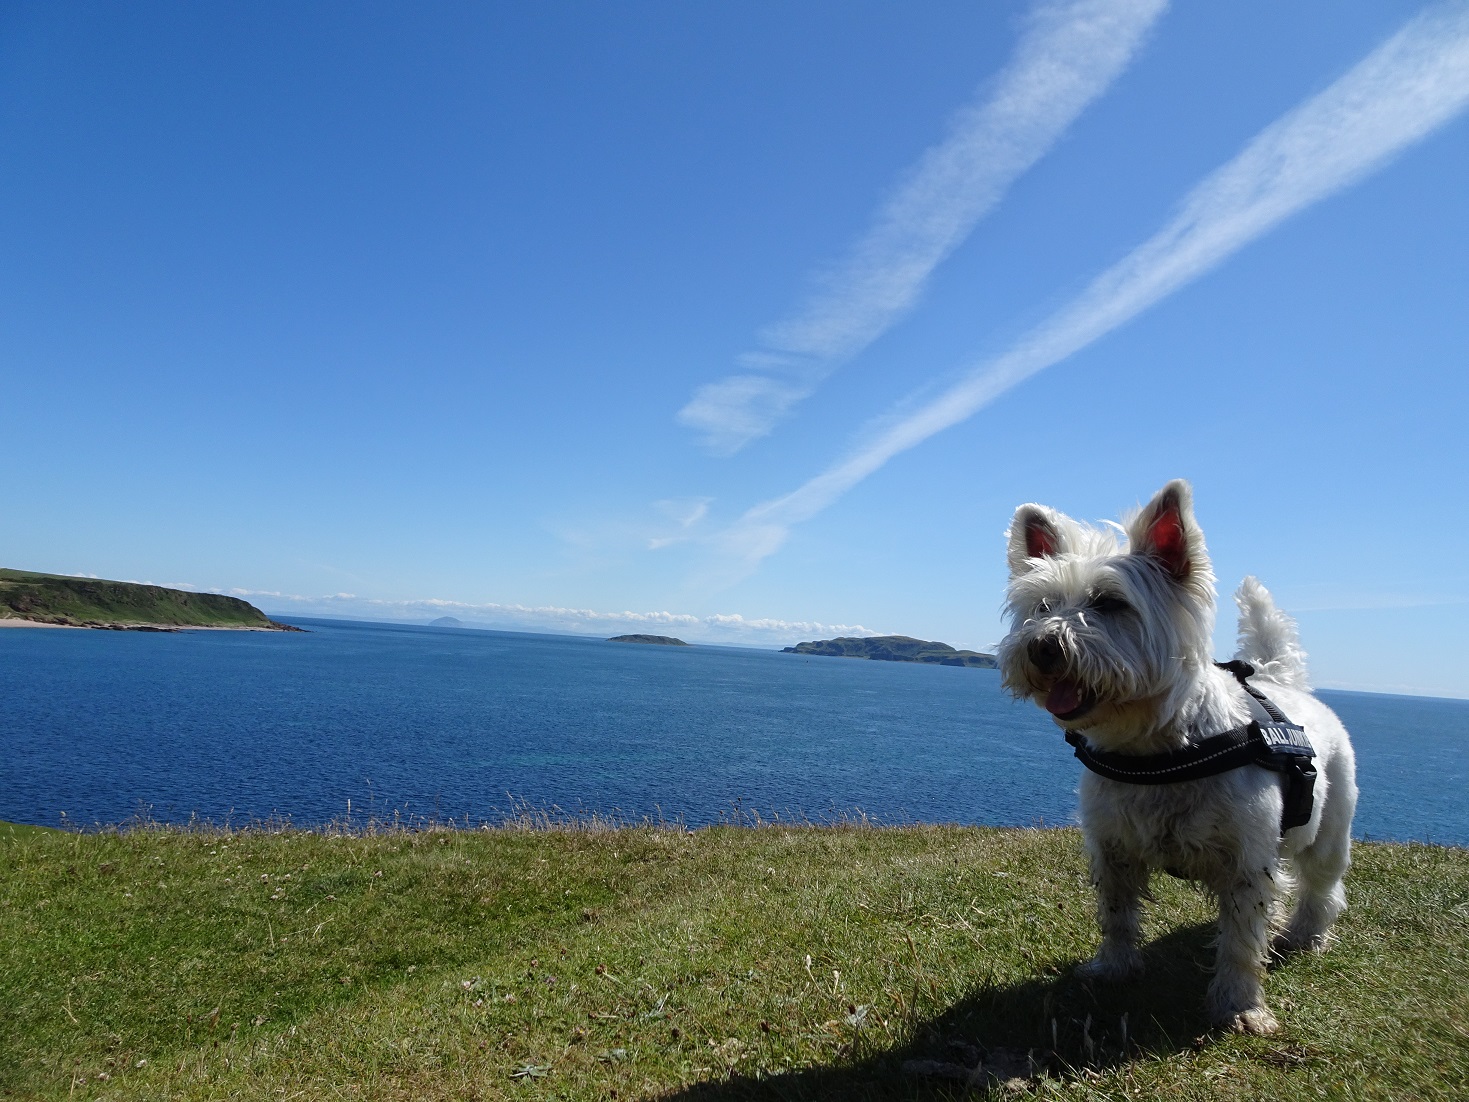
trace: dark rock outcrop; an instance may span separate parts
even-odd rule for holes
[[[799,643],[795,646],[783,648],[783,653],[790,653],[860,658],[872,660],[910,662],[993,669],[998,666],[992,654],[957,649],[941,642],[921,640],[905,636],[876,636],[863,638],[853,637],[839,637],[835,639]]]

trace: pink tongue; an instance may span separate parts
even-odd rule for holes
[[[1046,709],[1054,715],[1064,715],[1074,711],[1082,705],[1082,689],[1078,683],[1070,679],[1062,679],[1054,684],[1047,697],[1045,704]]]

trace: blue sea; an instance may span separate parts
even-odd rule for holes
[[[1080,768],[1054,726],[1033,705],[1010,702],[993,671],[819,657],[731,647],[658,647],[561,636],[300,619],[306,633],[185,632],[172,634],[24,629],[0,630],[0,820],[85,827],[139,819],[243,824],[272,817],[310,826],[348,818],[498,822],[518,807],[687,823],[868,816],[879,821],[1019,825],[1071,823]],[[1358,837],[1469,844],[1469,702],[1342,692],[1321,693],[1353,733],[1359,761]]]

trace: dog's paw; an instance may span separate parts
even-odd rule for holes
[[[1135,947],[1123,950],[1108,949],[1104,947],[1093,959],[1077,966],[1076,973],[1082,979],[1109,982],[1121,982],[1140,976],[1144,970],[1143,956]]]
[[[1262,1036],[1268,1036],[1277,1032],[1281,1026],[1268,1007],[1261,1005],[1229,1015],[1218,1023],[1223,1028],[1232,1032]]]
[[[1279,1024],[1267,1006],[1262,988],[1254,976],[1247,973],[1233,973],[1227,971],[1217,973],[1210,987],[1206,1002],[1209,1018],[1215,1027],[1229,1031],[1264,1036],[1272,1034],[1279,1028]]]
[[[1275,959],[1281,960],[1295,954],[1316,953],[1324,952],[1331,943],[1330,933],[1319,933],[1311,934],[1288,931],[1276,936],[1271,943],[1270,952]]]

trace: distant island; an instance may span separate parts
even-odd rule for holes
[[[462,621],[452,616],[444,616],[431,621],[428,626],[452,628],[462,628],[465,626]]]
[[[782,653],[790,653],[858,658],[886,661],[913,662],[992,669],[997,668],[996,658],[990,654],[966,650],[958,650],[942,642],[926,641],[905,636],[896,635],[860,638],[852,637],[840,637],[835,639],[800,643],[793,647],[783,648]]]
[[[617,642],[677,646],[688,646],[689,644],[682,640],[672,637],[643,634],[629,634],[612,637],[608,641]]]
[[[263,612],[244,600],[219,594],[190,592],[152,585],[0,568],[0,620],[46,625],[121,630],[169,631],[185,628],[220,628],[295,631],[302,629],[270,620]]]

